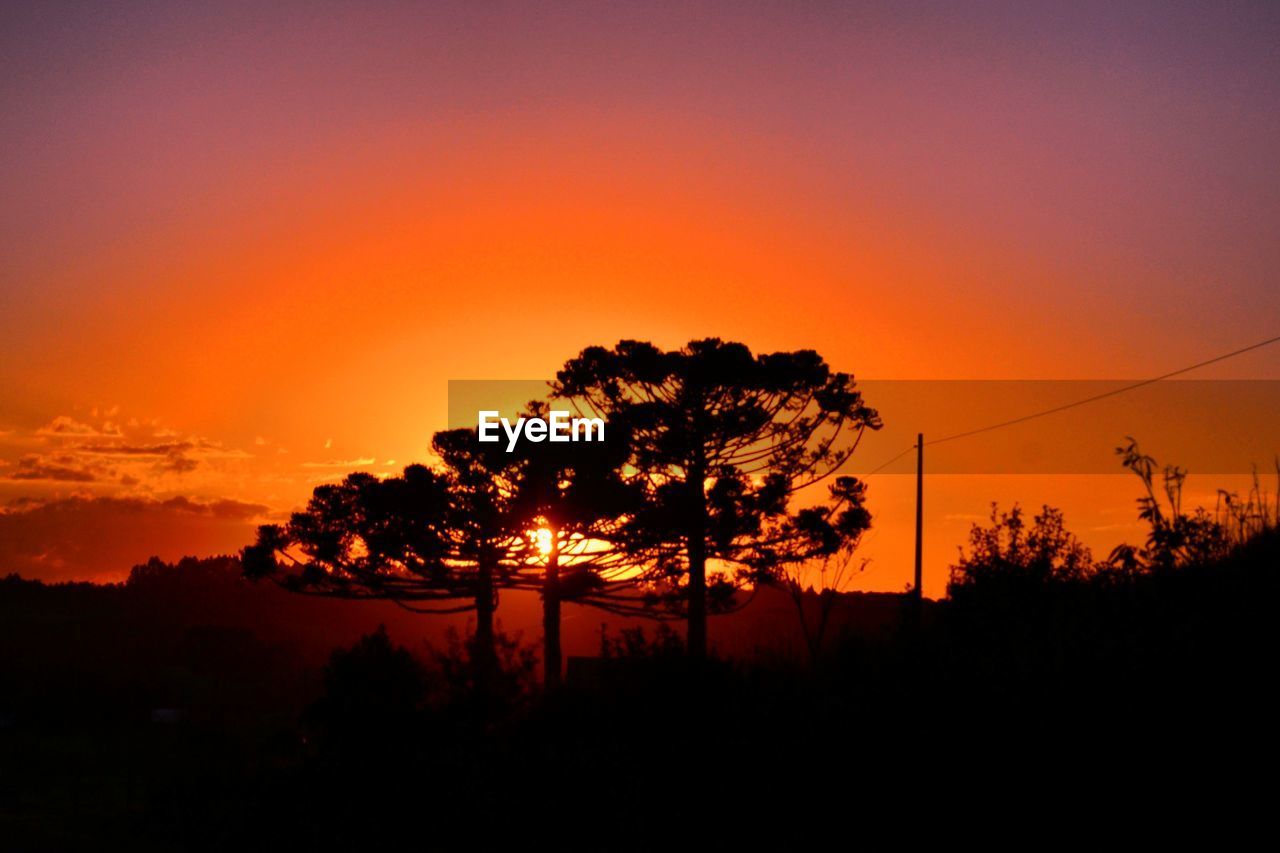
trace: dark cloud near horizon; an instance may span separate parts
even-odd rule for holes
[[[166,511],[222,518],[250,518],[267,513],[270,509],[264,505],[230,499],[216,499],[206,500],[180,495],[165,499],[137,496],[106,496],[100,497],[78,495],[52,500],[21,498],[0,509],[0,518],[46,510],[58,512],[75,510],[90,505],[111,507],[122,512],[143,512],[158,508]]]
[[[0,510],[0,575],[14,574],[46,580],[121,580],[131,567],[155,555],[171,561],[186,555],[232,554],[251,541],[256,521],[268,512],[267,506],[230,499],[204,499],[182,496],[168,498],[75,496],[50,500],[18,499]]]
[[[219,442],[201,436],[182,436],[151,421],[144,423],[132,418],[122,425],[100,418],[96,409],[87,421],[66,415],[57,415],[43,426],[29,432],[4,432],[6,447],[0,447],[0,480],[106,484],[130,487],[155,478],[186,475],[206,466],[206,460],[250,457],[245,451],[229,450]],[[5,450],[21,452],[21,456],[4,458]],[[44,445],[42,450],[25,452],[31,444]],[[107,417],[116,415],[114,407]]]
[[[99,466],[87,465],[74,456],[67,454],[59,454],[51,456],[42,456],[38,454],[29,454],[17,459],[14,470],[5,474],[8,479],[17,480],[46,480],[62,482],[96,482],[110,475],[110,471]]]
[[[94,444],[80,445],[75,448],[85,453],[105,455],[141,456],[164,456],[174,453],[182,453],[194,449],[195,445],[189,441],[149,444]]]

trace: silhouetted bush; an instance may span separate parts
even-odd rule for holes
[[[407,649],[392,644],[382,625],[376,631],[363,637],[351,648],[334,650],[323,676],[324,693],[307,711],[305,719],[323,747],[337,749],[348,756],[366,756],[381,750],[403,747],[407,739],[416,737],[428,692],[428,677],[425,668]]]
[[[429,649],[433,670],[438,676],[441,689],[436,698],[437,703],[461,718],[479,725],[486,725],[494,719],[511,713],[522,707],[530,700],[538,664],[537,652],[532,647],[521,644],[521,636],[505,634],[499,626],[493,634],[492,651],[479,647],[474,634],[464,636],[452,628],[446,632],[446,645],[440,649]],[[484,661],[482,655],[493,654],[493,660]]]

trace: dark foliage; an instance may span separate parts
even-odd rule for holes
[[[304,718],[308,729],[312,730],[324,749],[339,750],[344,756],[355,758],[400,747],[414,739],[427,695],[428,685],[426,669],[404,648],[393,645],[382,625],[375,632],[365,636],[349,649],[336,649],[323,673],[323,694],[308,710]]]
[[[972,582],[951,601],[928,606],[917,629],[908,621],[877,640],[846,637],[811,671],[776,662],[690,662],[672,632],[617,634],[591,669],[571,668],[565,691],[543,696],[521,688],[518,701],[478,706],[468,698],[466,651],[458,645],[416,658],[378,632],[334,656],[323,681],[289,688],[289,703],[267,702],[278,671],[251,649],[216,663],[205,638],[181,645],[154,642],[194,671],[205,666],[219,684],[255,683],[260,708],[313,705],[310,713],[189,717],[176,724],[68,718],[36,722],[26,701],[14,722],[0,729],[0,814],[25,816],[6,833],[9,839],[61,837],[59,848],[226,849],[282,846],[341,849],[402,845],[473,848],[479,826],[486,846],[544,843],[596,849],[659,846],[678,825],[745,842],[825,821],[798,818],[826,805],[874,820],[894,818],[908,791],[934,815],[990,808],[992,799],[1024,816],[1076,815],[1078,800],[1134,803],[1157,797],[1163,808],[1193,804],[1201,815],[1221,796],[1237,807],[1259,808],[1246,765],[1276,756],[1269,673],[1279,647],[1269,611],[1278,591],[1280,538],[1271,532],[1252,536],[1218,561],[1138,574],[1123,583],[1052,570],[1061,563],[1027,561],[1038,583]],[[0,584],[0,602],[31,600],[37,586],[13,579]],[[707,758],[693,785],[682,763],[691,750]],[[51,673],[67,664],[34,647],[30,659]],[[138,584],[160,582],[166,574],[155,566],[138,574]],[[67,588],[65,595],[100,596],[128,591]],[[518,644],[501,641],[515,666],[519,670]]]

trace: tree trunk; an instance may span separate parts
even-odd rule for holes
[[[689,656],[696,660],[706,659],[707,651],[707,630],[706,541],[706,504],[704,468],[700,461],[691,466],[687,476],[690,498],[689,521],[686,536],[688,563],[688,618],[687,645]]]
[[[496,659],[494,629],[494,611],[495,613],[493,567],[488,561],[482,560],[478,567],[478,581],[475,601],[477,622],[474,640],[474,663],[477,668],[477,681],[487,684],[496,668]]]
[[[558,530],[552,530],[551,543],[544,581],[543,604],[544,650],[543,654],[544,670],[544,685],[547,691],[552,691],[560,687],[562,671],[561,626],[561,604],[559,586],[559,564]]]

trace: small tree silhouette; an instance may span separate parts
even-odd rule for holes
[[[821,656],[831,618],[831,614],[845,584],[852,575],[865,570],[870,559],[856,557],[856,545],[859,537],[853,536],[848,544],[835,553],[812,560],[787,565],[780,582],[788,593],[796,609],[797,619],[806,647],[810,664],[816,664]],[[816,608],[809,608],[810,599],[816,599]]]
[[[1016,503],[1009,512],[1002,512],[992,503],[990,527],[973,524],[969,536],[969,551],[961,550],[958,563],[952,566],[948,589],[948,596],[956,597],[969,588],[989,590],[1039,588],[1051,583],[1081,580],[1094,574],[1096,567],[1090,551],[1066,528],[1062,511],[1046,504],[1028,527],[1022,509]]]
[[[852,477],[835,479],[827,503],[790,512],[791,497],[798,491],[834,475],[853,452],[865,431],[880,428],[878,413],[866,406],[850,375],[833,372],[813,350],[755,355],[744,345],[706,338],[669,352],[644,342],[622,341],[612,349],[591,346],[566,364],[553,384],[553,395],[608,420],[611,429],[623,428],[631,438],[630,467],[643,487],[645,500],[628,522],[623,542],[655,567],[648,575],[662,603],[687,609],[689,652],[696,658],[707,654],[707,612],[727,607],[740,583],[771,578],[783,564],[829,554],[870,525],[863,505],[864,486]],[[733,573],[708,578],[708,561],[717,561]]]

